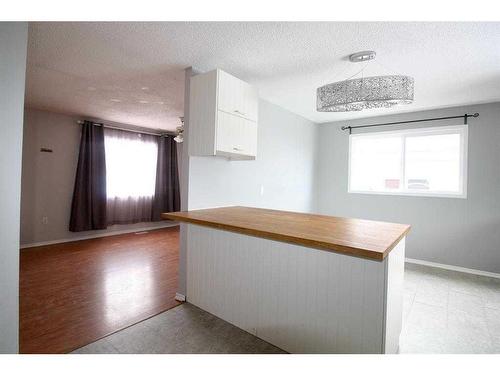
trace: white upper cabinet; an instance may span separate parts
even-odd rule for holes
[[[216,142],[217,146],[216,153],[217,155],[226,156],[232,158],[244,158],[245,155],[255,157],[257,149],[257,124],[254,122],[241,117],[232,115],[221,111],[218,115],[218,125],[216,135]]]
[[[208,156],[212,155],[223,156],[233,159],[248,160],[255,159],[257,151],[258,94],[256,89],[247,83],[220,70],[216,70],[191,77],[189,112],[189,154],[193,156]]]
[[[257,90],[247,83],[224,72],[219,70],[218,73],[218,109],[227,113],[233,114],[247,119],[253,121],[257,122],[258,112],[258,97]]]

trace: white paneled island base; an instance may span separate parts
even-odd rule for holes
[[[291,353],[397,353],[401,328],[404,261],[404,238],[384,261],[369,260],[245,235],[188,224],[188,256],[187,301]]]
[[[268,239],[246,234],[191,223],[187,225],[188,236],[187,247],[187,301],[291,353],[397,353],[402,321],[402,308],[405,236],[401,237],[388,254],[381,260],[370,259]]]

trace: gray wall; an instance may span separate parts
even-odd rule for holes
[[[256,161],[233,161],[220,157],[191,157],[189,171],[189,209],[231,205],[240,205],[308,212],[312,210],[316,133],[317,126],[312,122],[261,99],[259,107],[258,150]]]
[[[405,223],[413,225],[407,241],[406,257],[493,272],[500,273],[500,103],[487,104],[411,113],[338,123],[323,124],[318,126],[318,150],[319,154],[317,168],[315,212],[326,214]],[[348,150],[348,132],[340,131],[340,126],[404,120],[419,118],[459,115],[466,113],[480,112],[480,118],[469,120],[468,155],[468,199],[352,194],[347,194]],[[462,120],[451,120],[447,122],[436,122],[421,126],[436,126],[448,124],[463,124]]]
[[[19,304],[19,224],[20,212],[22,135],[26,61],[27,39],[27,23],[0,23],[0,49],[1,53],[0,66],[0,205],[0,347],[0,353],[18,353]]]
[[[23,154],[21,220],[21,245],[52,241],[83,238],[91,236],[106,234],[118,231],[146,228],[155,228],[172,224],[168,222],[142,223],[110,226],[107,230],[91,231],[74,233],[68,230],[68,226],[78,157],[81,127],[76,122],[79,118],[50,112],[28,109],[25,112]],[[52,153],[39,152],[41,147],[53,149]],[[48,224],[43,224],[42,219],[45,215],[48,219]],[[121,124],[112,125],[127,126]]]

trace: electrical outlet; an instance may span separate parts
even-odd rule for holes
[[[47,216],[43,216],[42,219],[42,224],[47,225],[48,223],[48,218]]]

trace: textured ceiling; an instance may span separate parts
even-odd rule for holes
[[[264,23],[170,22],[148,23],[54,23],[30,23],[26,100],[28,106],[66,113],[90,116],[106,120],[153,128],[174,129],[179,123],[178,117],[183,115],[184,68],[192,66],[200,72],[220,68],[257,86],[261,97],[316,122],[324,122],[423,109],[500,100],[500,23]],[[353,113],[318,113],[315,108],[316,88],[327,83],[347,78],[360,70],[363,65],[348,62],[347,55],[365,49],[377,50],[377,60],[366,63],[364,75],[403,74],[415,77],[415,101],[412,105]]]

